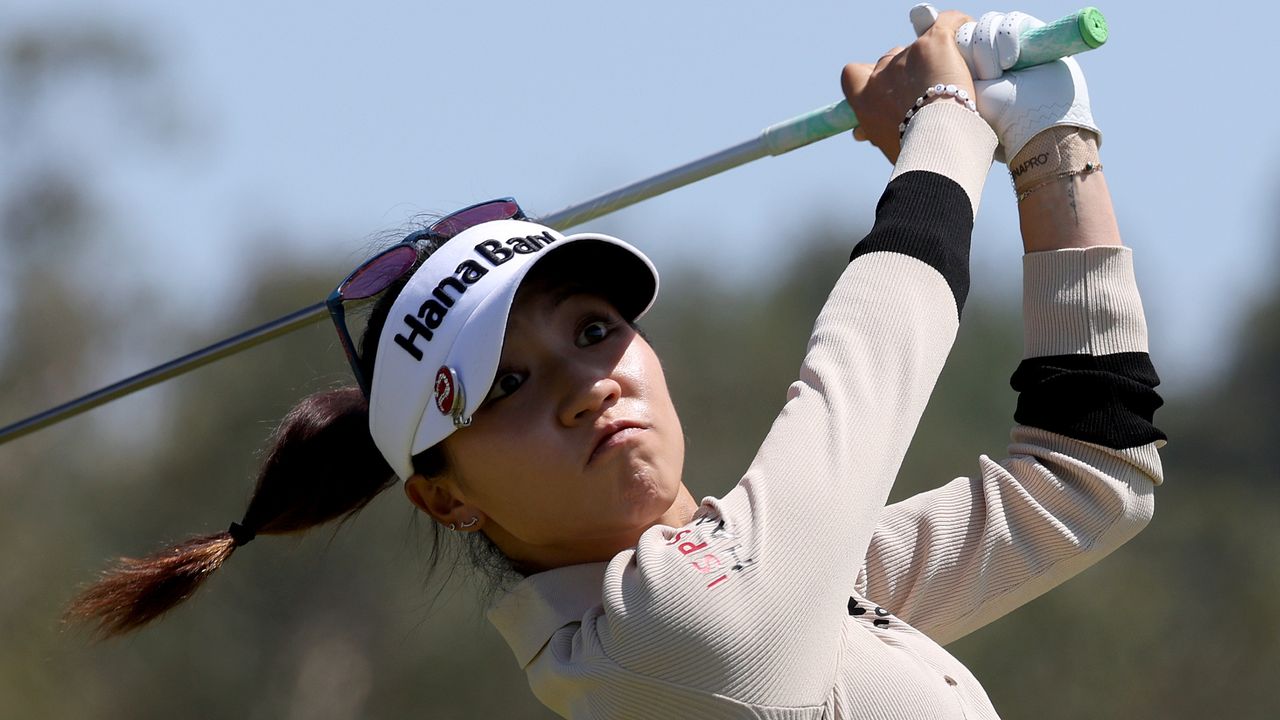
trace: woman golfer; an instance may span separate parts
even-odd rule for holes
[[[695,500],[682,482],[683,435],[658,359],[632,324],[653,303],[658,282],[650,261],[623,241],[599,234],[564,235],[525,219],[513,200],[490,202],[451,215],[364,264],[335,291],[330,303],[360,386],[306,398],[280,425],[246,514],[228,532],[195,539],[150,558],[128,561],[81,597],[72,610],[114,634],[140,626],[189,595],[201,578],[257,534],[295,532],[358,509],[399,477],[410,500],[443,527],[497,549],[509,578],[488,612],[542,702],[566,718],[996,718],[982,685],[942,646],[1000,617],[1105,556],[1146,525],[1160,471],[1152,413],[1159,403],[1129,251],[1121,246],[1097,152],[1098,137],[1079,67],[1068,60],[973,85],[967,62],[983,64],[990,34],[1028,18],[988,14],[974,27],[959,13],[946,13],[913,45],[843,71],[842,85],[868,139],[895,164],[871,231],[858,245],[815,322],[802,367],[769,434],[742,479],[724,497]],[[994,154],[1007,159],[1017,190],[1024,247],[1025,358],[1012,376],[1019,400],[1007,459],[980,458],[974,475],[886,507],[889,490],[955,336],[968,285],[968,250],[974,214]],[[362,340],[349,337],[342,302],[381,294]]]

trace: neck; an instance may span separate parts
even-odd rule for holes
[[[679,527],[689,523],[698,505],[683,482],[672,505],[658,518],[650,523],[615,537],[597,539],[587,545],[579,544],[572,546],[530,546],[511,535],[504,529],[495,524],[485,528],[491,539],[522,572],[533,573],[570,565],[609,561],[618,553],[636,546],[643,532],[656,525]]]
[[[659,519],[655,524],[659,524],[677,528],[687,524],[691,521],[694,513],[700,505],[693,497],[686,486],[681,482],[677,498],[670,508]]]

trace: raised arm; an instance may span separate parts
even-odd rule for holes
[[[664,682],[683,683],[768,705],[819,706],[826,697],[858,564],[849,560],[864,553],[911,438],[950,349],[968,287],[968,254],[974,214],[996,143],[995,135],[974,111],[947,95],[921,103],[899,144],[899,124],[917,96],[935,84],[970,83],[952,39],[958,18],[943,16],[936,34],[920,39],[910,50],[890,52],[878,64],[846,68],[845,88],[871,140],[897,162],[870,233],[857,247],[816,321],[798,378],[789,388],[786,403],[742,481],[721,500],[707,499],[691,528],[656,528],[644,536],[632,559],[620,556],[608,567],[605,612],[595,625],[605,652],[622,666],[647,668]]]
[[[1003,615],[1096,562],[1142,529],[1153,513],[1152,487],[1162,480],[1157,448],[1165,437],[1151,422],[1161,401],[1154,389],[1158,380],[1147,353],[1146,328],[1128,249],[1123,249],[1098,153],[1098,138],[1079,68],[1068,63],[979,85],[979,97],[1009,97],[1012,84],[1057,83],[1065,96],[1056,123],[1071,113],[1071,122],[1050,126],[1025,139],[1003,132],[1001,145],[1014,155],[1009,164],[1016,184],[1024,249],[1024,359],[1011,379],[1019,398],[1008,458],[997,462],[981,456],[977,474],[885,508],[858,579],[859,591],[940,642],[953,640]],[[982,107],[991,116],[1009,107]]]

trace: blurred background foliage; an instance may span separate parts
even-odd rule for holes
[[[221,529],[241,515],[262,443],[276,419],[301,395],[346,381],[345,362],[323,323],[0,449],[0,718],[223,718],[550,717],[531,695],[507,647],[484,619],[464,567],[446,584],[424,577],[428,530],[394,490],[341,529],[295,539],[266,539],[238,555],[199,596],[157,626],[124,640],[99,644],[60,623],[61,609],[77,588],[116,555],[146,553],[163,541]],[[1280,283],[1253,310],[1236,347],[1207,349],[1232,355],[1218,381],[1193,393],[1164,387],[1168,405],[1157,418],[1172,440],[1163,455],[1168,478],[1149,529],[1105,562],[1053,592],[951,647],[982,681],[1007,718],[1275,717],[1274,686],[1280,666],[1280,524],[1276,520],[1278,471],[1270,455],[1280,423],[1280,382],[1274,370],[1280,344]],[[110,244],[129,228],[105,189],[79,169],[74,149],[55,147],[41,110],[66,85],[98,88],[102,106],[141,148],[185,143],[181,114],[144,40],[120,28],[87,27],[72,33],[9,33],[0,46],[0,324],[0,422],[22,417],[124,374],[323,297],[345,264],[283,257],[275,267],[245,267],[241,286],[210,300],[207,316],[175,316],[155,293],[116,281],[104,292],[102,276],[129,277],[129,269],[111,265]],[[664,268],[664,298],[645,325],[665,364],[689,439],[688,481],[695,494],[721,494],[730,489],[767,430],[799,363],[812,320],[861,228],[812,227],[789,261],[755,285],[730,287],[691,268]],[[1002,454],[1015,399],[1006,381],[1021,353],[1016,294],[978,289],[966,313],[959,340],[894,491],[896,500],[972,471],[977,453]]]

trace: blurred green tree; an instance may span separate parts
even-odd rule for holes
[[[135,399],[0,447],[0,717],[208,718],[550,717],[527,690],[523,676],[465,584],[424,583],[422,560],[430,534],[394,491],[338,531],[292,540],[268,539],[238,554],[200,596],[156,626],[124,641],[96,644],[58,624],[63,603],[112,555],[146,553],[162,541],[220,529],[239,517],[255,471],[255,456],[276,419],[300,396],[348,379],[330,328],[319,325],[172,382],[160,402]],[[1280,524],[1275,523],[1277,473],[1268,456],[1280,422],[1280,381],[1272,369],[1280,342],[1280,284],[1249,321],[1222,379],[1197,396],[1174,396],[1159,420],[1173,438],[1164,455],[1168,476],[1152,527],[1103,564],[950,648],[971,666],[1005,717],[1272,717],[1275,668],[1280,666]],[[56,402],[103,380],[100,358],[136,332],[163,334],[175,353],[321,298],[341,272],[278,266],[246,279],[245,306],[217,324],[173,323],[144,294],[101,303],[73,260],[111,231],[116,221],[88,176],[49,160],[37,99],[82,71],[123,92],[116,111],[146,127],[169,128],[163,103],[134,103],[157,63],[143,38],[112,28],[7,34],[0,50],[0,138],[8,161],[0,174],[0,239],[4,341],[0,348],[5,420]],[[695,493],[723,494],[737,481],[769,426],[800,363],[810,326],[857,233],[815,227],[794,260],[746,288],[687,271],[666,271],[664,298],[645,325],[663,360],[689,439],[688,479]],[[1015,304],[982,296],[971,299],[958,340],[893,494],[898,499],[973,471],[978,452],[1002,456],[1015,398],[1006,381],[1021,353]],[[142,442],[124,442],[105,419],[155,428]]]

